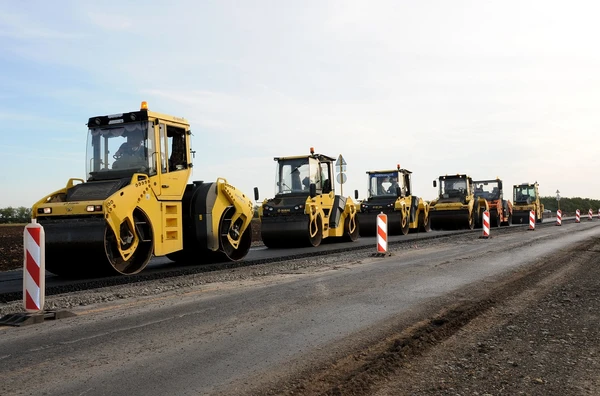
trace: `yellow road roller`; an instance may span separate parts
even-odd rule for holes
[[[475,197],[474,192],[472,178],[464,174],[450,175],[440,176],[438,180],[433,180],[433,186],[437,188],[437,181],[439,181],[438,197],[430,202],[429,213],[430,227],[435,230],[482,228],[482,222],[483,212],[490,209],[487,202],[483,197]]]
[[[226,260],[239,260],[246,256],[251,243],[252,200],[222,178],[212,182],[194,181],[188,184],[192,169],[190,124],[185,119],[149,111],[146,102],[142,102],[141,110],[89,118],[87,125],[86,180],[71,178],[63,188],[42,198],[32,208],[33,217],[44,227],[46,238],[46,269],[55,274],[67,277],[95,276],[115,274],[132,275],[143,270],[153,255],[166,256],[173,260],[191,263],[203,263]]]
[[[410,231],[417,231],[426,232],[430,231],[429,220],[429,205],[420,198],[412,194],[411,176],[413,172],[401,168],[399,164],[396,170],[387,170],[367,171],[368,179],[368,197],[360,203],[358,216],[361,236],[371,236],[376,234],[377,224],[377,215],[384,212],[387,216],[388,230],[388,235],[406,235]],[[358,199],[358,190],[355,190],[355,198]]]
[[[532,183],[524,183],[513,186],[513,211],[512,224],[529,224],[530,211],[535,211],[535,223],[543,223],[543,215],[544,207],[539,198],[539,186],[537,182]]]
[[[264,244],[270,248],[301,246],[318,246],[325,238],[336,238],[340,240],[355,241],[359,235],[359,225],[356,213],[356,208],[351,198],[335,194],[333,180],[335,159],[326,155],[318,154],[311,147],[309,155],[273,158],[277,163],[275,196],[269,199],[265,199],[259,209],[259,214],[261,221],[261,236]],[[255,199],[258,200],[258,189],[255,188]]]

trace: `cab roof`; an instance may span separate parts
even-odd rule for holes
[[[406,169],[400,168],[402,169],[381,170],[376,170],[366,171],[367,174],[386,173],[389,173],[396,172],[412,174],[412,171],[410,171]]]
[[[96,116],[89,118],[87,125],[89,127],[96,127],[117,125],[132,122],[145,121],[159,119],[181,125],[189,128],[190,124],[187,120],[183,118],[151,111],[142,108],[141,110],[124,113],[120,113],[108,115]]]
[[[274,160],[277,161],[283,160],[304,159],[313,158],[318,160],[320,162],[333,162],[337,159],[321,154],[314,154],[310,155],[293,156],[279,157],[274,157]]]

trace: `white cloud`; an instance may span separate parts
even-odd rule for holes
[[[40,22],[32,23],[32,19],[22,14],[12,13],[4,11],[0,13],[0,37],[6,37],[19,40],[69,40],[80,37],[80,35],[76,33],[68,33],[61,29],[53,29],[45,27]]]
[[[110,13],[97,10],[88,11],[87,15],[90,21],[95,25],[105,30],[112,31],[120,31],[129,30],[134,24],[133,19],[119,13],[120,9],[115,9],[114,12]]]

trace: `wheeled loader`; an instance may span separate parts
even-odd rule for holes
[[[474,193],[476,198],[484,198],[488,203],[490,215],[490,227],[509,226],[512,220],[513,206],[510,200],[505,200],[503,196],[503,183],[501,179],[497,178],[494,179],[474,181],[475,189]]]
[[[429,204],[422,199],[412,194],[411,176],[413,172],[401,168],[399,164],[396,170],[367,171],[368,179],[368,197],[360,203],[358,216],[361,236],[371,236],[376,234],[377,228],[377,215],[383,213],[387,215],[388,235],[406,235],[410,231],[417,231],[426,232],[430,231],[429,222]],[[357,189],[354,196],[357,200],[359,194]]]
[[[481,228],[483,212],[489,209],[486,199],[478,198],[474,195],[472,178],[465,174],[450,175],[440,176],[438,180],[433,180],[433,186],[438,188],[437,183],[439,181],[438,197],[430,202],[429,211],[429,215],[430,227],[435,230],[458,229],[466,229]]]
[[[58,275],[72,277],[119,274],[132,275],[143,270],[153,255],[166,256],[173,260],[195,263],[243,259],[249,251],[251,240],[252,201],[221,177],[213,182],[195,181],[188,185],[192,169],[190,124],[185,119],[150,111],[144,101],[139,111],[91,117],[88,121],[88,137],[86,161],[87,180],[71,178],[63,188],[52,193],[35,203],[32,210],[33,216],[45,229],[46,241],[46,270]]]
[[[335,194],[333,181],[334,171],[334,158],[321,154],[316,154],[311,147],[309,155],[273,158],[277,163],[275,196],[269,199],[265,199],[259,209],[261,224],[261,236],[264,244],[270,248],[302,246],[319,246],[324,239],[331,238],[348,241],[355,241],[359,235],[359,224],[354,203],[351,198]],[[255,201],[259,199],[258,189],[255,187]]]

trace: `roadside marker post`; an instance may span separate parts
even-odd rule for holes
[[[580,223],[580,210],[578,209],[576,209],[576,213],[575,220],[576,223]]]
[[[23,301],[26,312],[33,313],[38,313],[43,311],[45,294],[45,236],[43,227],[33,218],[31,222],[25,227],[24,234],[24,262],[23,285]]]
[[[535,219],[536,221],[535,215],[535,211],[533,210],[530,211],[529,220],[529,226],[528,230],[535,230]]]
[[[591,221],[593,218],[593,213],[592,209],[589,209],[588,214],[588,221]]]
[[[600,209],[598,209],[598,217],[600,220]]]
[[[24,250],[23,287],[23,306],[26,312],[20,313],[8,314],[0,318],[0,326],[21,326],[33,324],[42,323],[46,320],[53,320],[75,316],[76,315],[68,311],[44,311],[45,297],[45,235],[43,227],[37,223],[36,219],[32,219],[31,223],[25,226],[24,233]]]
[[[377,215],[377,249],[376,256],[382,256],[387,255],[388,251],[388,228],[387,215],[382,212]]]
[[[562,212],[561,210],[557,210],[556,226],[561,226],[562,224]]]
[[[483,212],[482,226],[483,224],[483,233],[480,237],[480,238],[485,239],[491,238],[490,235],[490,214],[487,210]]]

